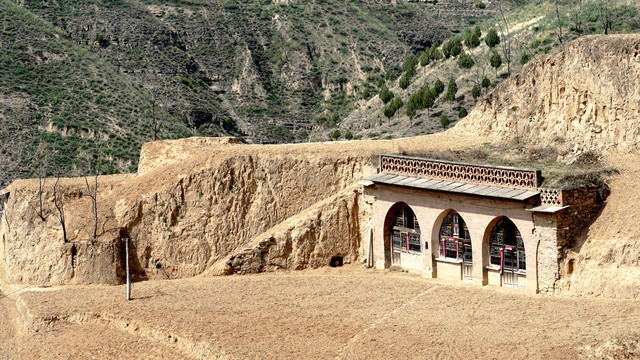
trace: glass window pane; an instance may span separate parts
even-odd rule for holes
[[[401,250],[402,249],[401,232],[399,231],[394,230],[392,233],[392,237],[393,249],[397,250]]]
[[[490,249],[490,254],[491,264],[494,265],[500,265],[500,248],[496,246],[491,246]]]
[[[526,260],[525,251],[523,250],[519,251],[518,252],[518,269],[521,270],[526,270]]]
[[[416,234],[409,234],[409,250],[412,251],[417,252],[421,252],[421,250],[420,235]]]

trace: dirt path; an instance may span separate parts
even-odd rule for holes
[[[81,287],[42,292],[25,292],[19,296],[34,317],[34,326],[42,328],[21,345],[19,359],[50,353],[71,356],[106,358],[154,358],[307,359],[464,358],[557,359],[596,356],[606,358],[614,351],[638,351],[637,335],[640,318],[640,302],[635,300],[616,300],[585,298],[563,298],[526,295],[512,289],[480,288],[463,283],[448,283],[395,272],[367,270],[352,266],[344,268],[285,273],[147,282],[135,284],[132,302],[124,302],[124,287]]]

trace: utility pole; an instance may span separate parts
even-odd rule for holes
[[[126,267],[126,291],[127,301],[131,301],[131,281],[130,276],[129,255],[129,238],[125,238],[125,245]]]

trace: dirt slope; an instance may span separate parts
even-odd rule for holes
[[[627,151],[637,150],[640,145],[639,115],[640,111],[640,35],[611,35],[607,36],[587,36],[567,44],[565,49],[557,55],[538,58],[525,66],[521,72],[499,86],[475,107],[473,111],[448,133],[472,133],[497,139],[518,139],[539,144],[567,143],[582,149],[606,150],[612,147]]]
[[[565,259],[562,276],[556,287],[561,294],[592,295],[623,298],[636,298],[640,296],[640,240],[640,232],[637,219],[640,214],[640,190],[638,182],[640,175],[640,156],[636,154],[625,154],[615,153],[608,157],[608,161],[620,171],[620,175],[613,177],[609,182],[611,193],[600,215],[584,234],[579,238],[576,245]]]

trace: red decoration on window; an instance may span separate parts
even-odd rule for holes
[[[406,237],[406,250],[408,253],[409,249],[409,237],[407,232]]]

